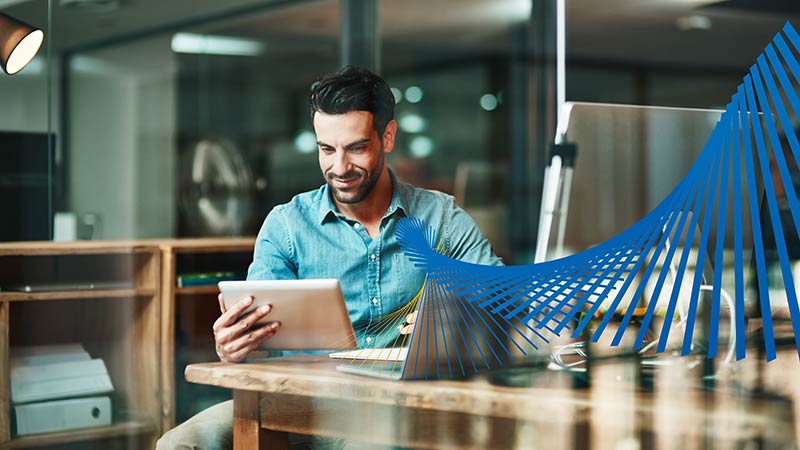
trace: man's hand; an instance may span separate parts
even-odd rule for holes
[[[221,315],[213,325],[216,351],[220,359],[227,362],[238,362],[243,360],[264,341],[272,337],[276,332],[280,325],[276,320],[254,329],[250,329],[254,324],[269,314],[271,310],[271,305],[262,306],[239,318],[242,313],[252,304],[254,298],[248,297],[237,303],[228,311],[225,305],[223,296],[221,293],[218,297]]]
[[[404,323],[400,325],[400,335],[406,335],[410,334],[413,330],[415,321],[417,316],[417,311],[415,311],[410,314],[408,314]]]

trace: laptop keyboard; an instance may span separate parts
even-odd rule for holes
[[[328,357],[335,359],[375,360],[382,361],[405,361],[408,351],[408,347],[404,347],[400,348],[369,348],[331,353]]]

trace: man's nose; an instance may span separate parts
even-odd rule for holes
[[[343,175],[349,171],[349,159],[346,151],[340,150],[335,153],[333,170],[335,174],[339,175]]]

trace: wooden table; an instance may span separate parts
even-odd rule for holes
[[[790,413],[793,400],[773,395],[750,396],[731,393],[730,389],[700,390],[693,381],[681,385],[677,379],[700,379],[694,370],[679,365],[666,371],[652,389],[642,388],[639,362],[593,367],[592,387],[576,389],[573,375],[542,369],[532,369],[531,387],[520,388],[495,386],[482,379],[467,381],[390,381],[338,372],[335,368],[340,363],[324,355],[273,359],[259,364],[206,363],[189,365],[186,370],[186,379],[191,382],[226,387],[234,390],[234,449],[286,449],[289,432],[341,438],[371,444],[417,448],[498,448],[613,448],[634,439],[641,448],[711,448],[736,448],[753,441],[783,444],[794,440],[794,420]]]

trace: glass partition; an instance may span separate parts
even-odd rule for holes
[[[307,113],[307,90],[314,78],[337,67],[337,34],[334,22],[325,27],[309,26],[307,20],[336,18],[339,9],[334,1],[270,8],[266,11],[198,24],[71,54],[67,62],[68,104],[69,203],[72,211],[98,225],[96,239],[115,239],[184,236],[253,236],[271,207],[321,183],[316,162],[316,148]]]

